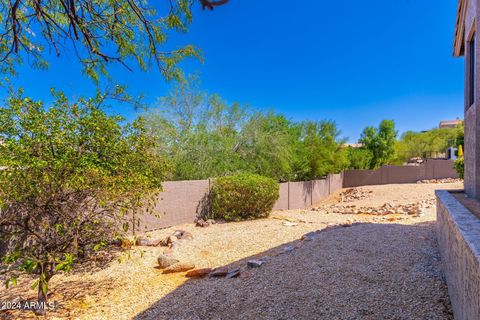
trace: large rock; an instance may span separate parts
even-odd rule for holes
[[[179,260],[176,259],[165,255],[162,255],[157,258],[157,259],[159,267],[163,269],[166,268],[167,268],[177,263],[179,263]]]
[[[195,266],[193,263],[187,262],[179,262],[172,265],[165,269],[164,269],[163,273],[167,274],[170,273],[175,273],[188,271],[195,268]]]
[[[193,278],[201,278],[206,276],[211,273],[212,269],[210,268],[202,268],[200,269],[195,269],[191,270],[186,273],[186,277]]]

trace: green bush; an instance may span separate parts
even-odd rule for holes
[[[464,177],[464,157],[461,157],[456,160],[455,160],[454,164],[455,170],[456,170],[459,177],[459,178],[463,179]]]
[[[267,217],[272,210],[275,203],[279,196],[279,184],[273,179],[253,174],[237,174],[237,175],[222,177],[215,179],[213,185],[211,192],[211,217],[215,219],[223,219],[229,221],[235,221]]]

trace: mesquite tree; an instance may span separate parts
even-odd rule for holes
[[[51,0],[47,1],[35,0],[0,0],[0,68],[5,72],[14,74],[17,65],[27,58],[32,65],[42,68],[48,67],[48,56],[52,53],[59,56],[67,50],[73,52],[84,67],[84,72],[90,77],[98,81],[99,76],[108,74],[107,67],[109,63],[119,63],[130,69],[134,64],[145,70],[153,60],[161,72],[167,79],[179,77],[180,71],[176,66],[185,57],[198,56],[198,52],[191,44],[173,50],[165,47],[169,33],[173,30],[185,32],[192,19],[191,8],[195,0],[144,1],[132,0]],[[200,0],[202,7],[210,9],[228,2],[228,0],[213,1],[207,0]]]
[[[73,103],[69,102],[62,93],[54,93],[55,102],[47,108],[43,103],[16,94],[9,98],[7,105],[0,110],[0,243],[4,246],[2,254],[3,262],[7,268],[5,281],[7,285],[14,283],[19,273],[25,272],[37,275],[37,279],[33,286],[38,288],[38,302],[46,302],[49,280],[60,271],[69,271],[76,261],[127,231],[132,213],[152,206],[161,186],[164,165],[154,151],[154,143],[144,129],[141,118],[127,125],[121,117],[109,115],[103,110],[106,95],[100,94],[91,99],[81,99]]]

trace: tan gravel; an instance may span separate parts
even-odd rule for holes
[[[392,222],[389,216],[356,215],[331,213],[325,214],[308,210],[294,210],[273,213],[271,218],[254,221],[214,225],[207,228],[197,228],[191,224],[149,233],[150,238],[155,239],[169,235],[176,229],[188,230],[194,238],[180,245],[173,255],[178,259],[195,263],[197,267],[240,266],[244,269],[248,259],[271,256],[262,267],[244,271],[240,278],[189,280],[183,273],[166,275],[154,268],[157,256],[165,250],[160,247],[136,248],[120,256],[122,263],[114,262],[94,272],[83,271],[55,277],[52,281],[53,299],[61,302],[59,310],[49,314],[49,318],[90,319],[356,319],[452,319],[446,286],[443,280],[434,231],[434,207],[421,217],[399,216]],[[366,198],[347,203],[362,206],[380,206],[386,203],[405,204],[433,198],[433,189],[462,189],[461,183],[448,184],[415,184],[360,187],[370,195]],[[297,245],[301,236],[307,232],[325,229],[328,225],[361,222],[350,227],[325,230],[318,233],[317,238],[290,253],[276,256],[277,252],[289,244]],[[0,300],[32,297],[34,292],[27,289],[29,284],[24,277],[15,290],[0,289]],[[322,202],[319,206],[328,206],[339,201],[341,191]],[[1,317],[26,318],[26,313],[3,313]],[[284,226],[287,220],[294,226]]]

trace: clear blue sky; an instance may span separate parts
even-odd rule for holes
[[[334,119],[345,136],[353,143],[366,125],[377,125],[382,118],[394,119],[400,132],[408,130],[424,130],[437,126],[440,120],[463,117],[463,76],[464,60],[452,58],[452,45],[457,1],[451,0],[366,0],[320,1],[316,0],[290,1],[266,0],[258,1],[233,0],[228,4],[213,11],[201,11],[198,4],[194,11],[194,21],[188,34],[172,36],[171,44],[192,43],[204,50],[205,63],[190,62],[185,66],[187,71],[200,71],[204,89],[212,93],[218,93],[230,102],[238,101],[259,109],[272,109],[294,120],[313,119]],[[93,83],[82,75],[71,54],[59,59],[52,57],[52,66],[48,72],[23,69],[16,83],[24,87],[27,95],[48,100],[50,87],[61,89],[73,97],[92,93]],[[147,73],[126,71],[119,66],[112,73],[134,93],[144,93],[149,101],[153,102],[168,90],[168,86],[155,69]],[[122,109],[122,113],[128,118],[134,117],[134,110]]]

